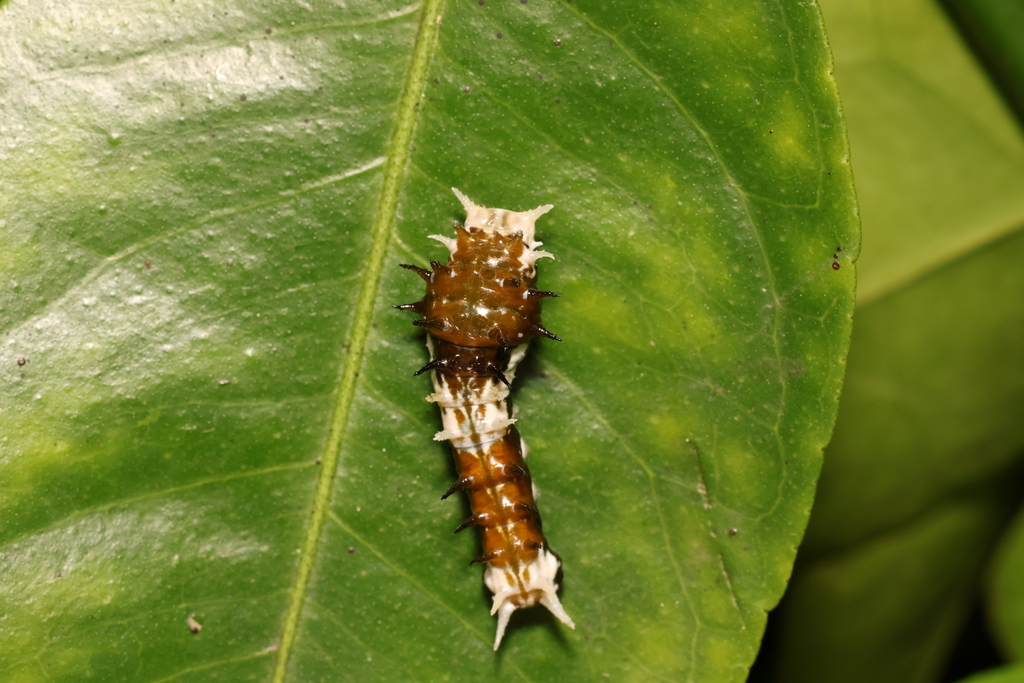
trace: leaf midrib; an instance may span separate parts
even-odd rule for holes
[[[328,438],[322,457],[322,469],[317,484],[312,513],[303,543],[298,569],[292,588],[278,651],[273,683],[283,683],[286,673],[286,667],[296,635],[298,622],[303,607],[320,537],[328,512],[341,449],[356,386],[356,382],[370,328],[375,303],[396,213],[400,186],[404,177],[411,149],[412,136],[416,121],[416,105],[426,81],[426,72],[434,52],[441,8],[445,0],[425,0],[402,95],[397,108],[395,132],[390,143],[384,169],[383,185],[371,234],[371,246],[347,344],[347,354],[338,374],[336,398]]]

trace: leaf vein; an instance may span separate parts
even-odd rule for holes
[[[422,6],[422,12],[409,66],[396,114],[396,126],[387,153],[382,187],[371,235],[371,245],[346,347],[348,351],[339,371],[335,406],[322,459],[322,469],[316,488],[313,509],[302,546],[299,564],[292,590],[292,595],[284,621],[273,683],[283,683],[287,672],[287,664],[295,638],[324,522],[328,514],[343,443],[374,308],[387,250],[393,233],[400,187],[404,178],[412,146],[412,137],[417,117],[416,106],[426,82],[427,69],[435,51],[438,25],[434,18],[438,16],[444,0],[426,0]]]

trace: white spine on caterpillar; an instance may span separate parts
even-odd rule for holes
[[[464,226],[468,228],[478,228],[508,236],[521,231],[526,248],[520,262],[524,275],[532,277],[536,274],[535,262],[542,258],[554,258],[554,254],[536,249],[544,243],[535,240],[535,223],[537,219],[552,209],[553,205],[543,205],[531,210],[523,212],[489,208],[477,205],[457,188],[451,188],[468,213]],[[445,240],[449,239],[441,236],[430,236],[446,244],[453,255],[455,246]]]
[[[516,574],[490,566],[485,570],[484,581],[488,588],[494,593],[491,614],[498,613],[498,623],[493,649],[498,650],[512,613],[517,609],[532,606],[538,603],[546,607],[552,614],[569,627],[575,629],[574,622],[564,609],[557,595],[559,585],[555,582],[560,566],[559,558],[547,549],[542,549],[535,560]]]

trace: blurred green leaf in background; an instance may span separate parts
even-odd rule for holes
[[[518,680],[743,681],[757,652],[767,613],[780,600],[808,519],[824,448],[832,433],[850,335],[859,229],[845,130],[821,17],[814,3],[749,0],[721,3],[456,0],[337,2],[10,0],[0,5],[0,592],[0,681],[359,681]],[[446,444],[430,441],[439,424],[426,378],[410,376],[426,360],[422,337],[391,305],[417,299],[423,286],[398,263],[425,264],[444,250],[426,238],[461,217],[452,185],[484,205],[521,209],[553,203],[538,232],[557,260],[541,267],[540,285],[563,295],[546,307],[545,324],[567,341],[535,343],[515,394],[549,540],[565,562],[564,604],[579,626],[570,632],[536,609],[516,616],[500,653],[490,651],[494,628],[471,534],[451,535],[467,512],[459,500],[438,501],[453,475]],[[927,243],[920,259],[890,264],[908,283],[946,251]],[[889,279],[875,270],[871,286],[879,302]]]
[[[949,662],[958,641],[985,644],[983,619],[964,622],[982,594],[991,633],[1007,661],[1020,662],[1024,654],[1024,523],[1017,521],[993,563],[993,551],[1022,498],[1024,434],[1024,134],[1012,111],[1024,93],[1024,13],[1019,2],[995,0],[937,2],[914,0],[899,2],[822,0],[849,132],[864,233],[854,331],[835,437],[829,445],[812,517],[788,593],[772,620],[754,681],[917,683],[956,680],[958,661]],[[1024,681],[1020,666],[976,680]],[[976,45],[985,44],[981,59],[972,54],[954,19]]]

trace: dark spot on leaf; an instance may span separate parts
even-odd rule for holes
[[[560,46],[561,44],[561,40],[559,39],[555,39],[554,41],[554,45],[556,46]]]
[[[832,269],[835,270],[839,270],[841,266],[840,265],[838,262],[833,262],[832,265]]]
[[[500,32],[496,34],[496,38],[501,39],[503,38],[502,32],[501,34]]]
[[[247,99],[247,95],[244,94],[240,96],[240,100],[242,101],[246,101]]]
[[[355,548],[351,546],[347,548],[348,554],[354,554],[355,550]]]
[[[27,362],[27,360],[23,357],[19,357],[17,360],[17,364],[20,366],[24,366]]]
[[[730,528],[728,532],[730,536],[734,536],[738,533],[738,529],[734,528]]]

